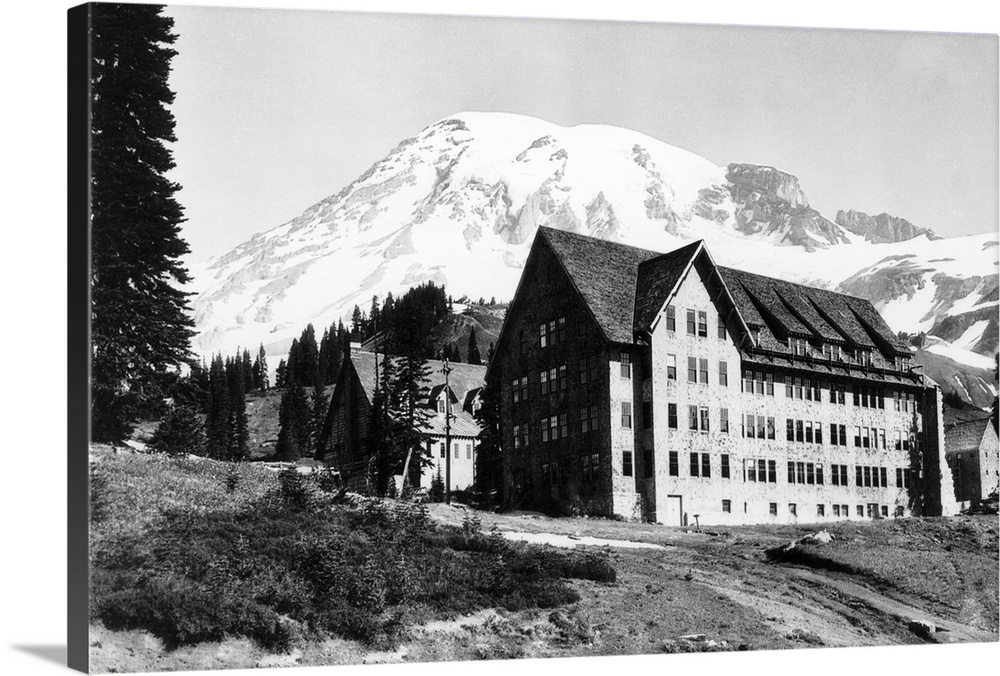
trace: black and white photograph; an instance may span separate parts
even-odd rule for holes
[[[998,599],[998,314],[1000,303],[998,36],[993,23],[959,30],[890,23],[789,26],[734,17],[524,13],[253,7],[98,2],[67,9],[68,63],[69,667],[98,674],[339,666],[373,670],[478,661],[531,670],[616,668],[594,658],[643,656],[639,670],[769,668],[761,654],[782,654],[781,669],[892,654],[917,669],[921,650],[945,664],[968,654],[997,656]]]

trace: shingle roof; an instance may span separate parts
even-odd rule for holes
[[[695,242],[665,254],[554,229],[542,227],[538,233],[550,246],[588,305],[609,341],[633,343],[635,332],[646,329],[703,243]],[[868,300],[721,266],[716,266],[745,323],[761,328],[759,347],[777,352],[791,352],[785,340],[790,333],[825,341],[845,342],[852,347],[873,348],[873,366],[893,368],[879,352],[910,354],[908,347],[898,339]]]
[[[449,376],[449,385],[452,391],[460,402],[465,400],[467,392],[484,386],[486,366],[452,362],[448,362],[452,370]],[[360,350],[352,350],[350,357],[366,395],[371,400],[375,387],[375,373],[376,355],[380,369],[387,355]],[[444,385],[443,362],[439,360],[428,359],[427,364],[430,370],[426,385],[430,390]]]
[[[948,453],[974,450],[978,450],[984,435],[991,424],[991,419],[987,417],[982,419],[969,421],[957,424],[946,431],[945,436],[945,449]]]
[[[698,241],[657,257],[643,261],[638,268],[636,280],[635,307],[632,327],[636,330],[644,330],[652,324],[663,304],[678,282],[702,243]]]
[[[632,343],[637,273],[641,262],[661,256],[661,253],[541,226],[539,233],[550,245],[556,256],[573,281],[589,307],[607,339],[614,342]]]

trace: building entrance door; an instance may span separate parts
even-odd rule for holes
[[[669,526],[683,526],[682,496],[678,495],[668,495],[666,503],[666,511],[663,523]]]

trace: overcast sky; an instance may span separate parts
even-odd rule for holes
[[[699,154],[719,165],[738,161],[772,165],[797,176],[812,205],[831,219],[839,208],[890,213],[947,236],[997,230],[998,88],[996,35],[758,28],[630,22],[432,16],[172,6],[178,38],[172,79],[178,140],[174,147],[178,167],[171,177],[182,184],[192,262],[226,251],[255,233],[278,226],[349,183],[401,141],[439,119],[463,110],[500,111],[536,116],[558,124],[604,123],[632,129]]]

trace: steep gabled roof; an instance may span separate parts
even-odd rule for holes
[[[991,419],[987,417],[982,419],[969,421],[957,424],[948,429],[945,434],[945,449],[947,453],[978,450],[982,442],[984,436],[991,427]]]
[[[636,280],[640,263],[661,256],[661,253],[545,227],[539,227],[539,236],[544,237],[590,309],[606,338],[612,342],[633,343],[633,326],[636,295]]]
[[[697,241],[668,253],[643,261],[639,266],[635,283],[635,306],[632,330],[645,330],[652,324],[667,298],[674,290],[691,263],[693,258],[702,247],[702,241]]]
[[[449,385],[454,395],[452,401],[463,401],[467,393],[483,386],[486,370],[485,366],[448,362],[452,370],[449,376]],[[380,370],[387,355],[360,350],[352,350],[350,356],[365,394],[370,402],[375,388],[375,366],[377,357]],[[439,392],[444,385],[443,361],[430,359],[426,361],[430,372],[426,385],[432,392]]]
[[[450,433],[454,436],[469,437],[478,436],[480,429],[478,423],[462,403],[480,391],[484,384],[486,366],[452,362],[448,362],[452,370],[449,375],[449,387],[451,391],[452,416]],[[349,356],[366,397],[371,403],[376,383],[375,375],[376,359],[380,370],[387,355],[360,350],[353,350]],[[430,371],[426,385],[430,391],[429,399],[436,397],[444,388],[443,362],[439,360],[426,360]],[[434,409],[424,429],[427,434],[445,435],[445,416]]]

